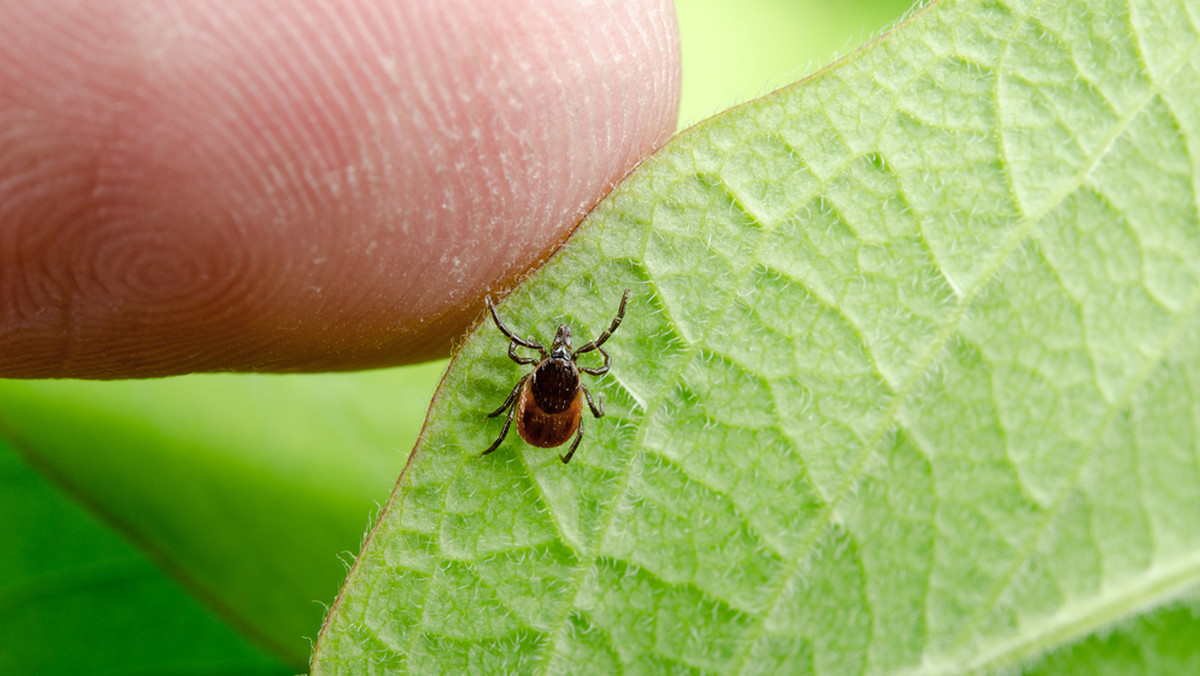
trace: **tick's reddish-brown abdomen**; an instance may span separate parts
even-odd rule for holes
[[[518,433],[528,443],[539,448],[549,448],[562,445],[575,434],[579,426],[582,412],[582,394],[578,390],[566,409],[561,412],[552,414],[546,412],[538,405],[531,391],[534,378],[528,378],[517,400],[516,420]]]

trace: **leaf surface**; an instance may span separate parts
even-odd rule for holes
[[[696,673],[958,673],[1034,664],[1050,652],[1066,666],[1087,664],[1108,648],[1100,638],[1116,624],[1130,641],[1150,640],[1158,616],[1169,627],[1196,610],[1200,565],[1200,232],[1196,195],[1200,152],[1200,2],[1179,0],[1002,2],[948,0],[932,4],[868,47],[801,83],[708,121],[675,139],[602,203],[552,262],[514,293],[499,310],[520,335],[549,341],[558,323],[573,325],[578,345],[606,327],[624,287],[634,289],[628,316],[610,342],[612,373],[593,382],[609,415],[584,421],[586,437],[570,466],[512,436],[494,454],[481,458],[501,424],[487,418],[525,370],[507,360],[505,339],[486,322],[465,342],[438,394],[423,436],[329,617],[317,645],[313,674],[416,673]]]
[[[0,596],[0,673],[48,676],[59,674],[238,674],[248,676],[282,676],[295,672],[237,633],[126,542],[25,464],[5,442],[0,443]]]
[[[135,543],[159,566],[236,630],[248,634],[295,670],[305,664],[324,609],[346,571],[342,558],[355,549],[420,427],[419,412],[432,387],[428,378],[444,367],[437,364],[363,373],[304,376],[204,375],[144,381],[95,382],[0,380],[0,435],[63,493],[56,500],[36,500],[0,512],[0,527],[21,534],[25,555],[0,562],[0,582],[30,577],[43,581],[20,594],[11,607],[38,613],[48,625],[61,625],[61,633],[38,633],[42,641],[11,643],[13,659],[61,658],[60,672],[71,672],[72,659],[94,648],[97,632],[72,630],[81,617],[108,626],[127,624],[134,616],[182,618],[200,613],[195,599],[189,599],[135,549],[125,545],[120,563],[152,582],[151,588],[174,588],[160,595],[128,594],[122,604],[106,604],[102,595],[83,596],[65,605],[75,585],[67,575],[41,577],[41,569],[88,567],[93,556],[108,562],[118,541],[110,528]],[[49,527],[40,542],[35,524],[55,523],[73,501],[94,515],[60,531]],[[131,632],[128,643],[104,642],[116,663],[135,664],[141,633]],[[201,644],[219,632],[207,629],[192,637]],[[64,552],[58,542],[63,538],[77,543]]]

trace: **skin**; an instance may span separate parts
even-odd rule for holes
[[[674,131],[679,93],[679,49],[673,10],[667,0],[615,0],[598,2],[422,0],[111,0],[91,3],[62,0],[0,0],[0,278],[0,377],[128,378],[206,371],[300,371],[349,370],[417,362],[449,354],[450,344],[479,316],[487,291],[503,289],[552,252],[605,193]]]

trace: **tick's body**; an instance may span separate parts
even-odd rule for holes
[[[532,376],[526,378],[516,404],[517,429],[521,437],[532,445],[543,448],[557,447],[566,442],[581,425],[583,396],[577,369],[571,369],[572,373],[559,366],[549,363],[535,370]],[[549,380],[560,381],[554,388],[559,391],[552,393],[545,391],[544,383]],[[574,379],[575,385],[570,391],[559,387]]]
[[[570,326],[559,325],[553,344],[549,351],[536,342],[520,339],[501,322],[489,297],[486,304],[499,330],[510,339],[509,356],[520,365],[536,365],[534,370],[521,378],[503,404],[487,417],[495,417],[508,410],[507,419],[499,437],[483,454],[495,451],[506,436],[515,416],[519,435],[527,442],[536,447],[549,448],[563,445],[573,434],[575,438],[566,455],[560,457],[565,464],[570,461],[583,436],[582,415],[584,399],[596,419],[604,416],[602,401],[597,405],[590,392],[581,382],[580,374],[603,375],[609,371],[611,358],[601,346],[621,324],[630,291],[626,288],[617,314],[610,327],[594,341],[572,352]],[[604,365],[599,368],[579,367],[576,362],[578,355],[595,350],[604,356]],[[515,352],[518,346],[539,351],[539,358],[522,357]]]

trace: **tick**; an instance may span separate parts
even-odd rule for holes
[[[625,289],[616,315],[609,328],[592,341],[576,350],[572,349],[571,328],[565,324],[558,327],[553,343],[549,350],[539,343],[519,338],[500,320],[489,296],[485,301],[497,328],[510,340],[508,355],[516,364],[537,366],[519,380],[503,404],[486,417],[493,418],[508,410],[507,418],[498,438],[482,455],[486,455],[496,450],[506,437],[515,417],[519,434],[527,443],[540,448],[560,447],[574,434],[574,439],[567,453],[559,457],[564,464],[569,462],[583,438],[582,403],[585,398],[594,418],[604,417],[603,399],[594,400],[589,390],[581,381],[581,373],[600,377],[610,371],[611,357],[602,347],[622,322],[631,289]],[[592,351],[598,351],[604,358],[603,366],[596,368],[582,367],[577,364],[578,356]],[[537,350],[539,357],[523,357],[516,352],[518,347]]]

